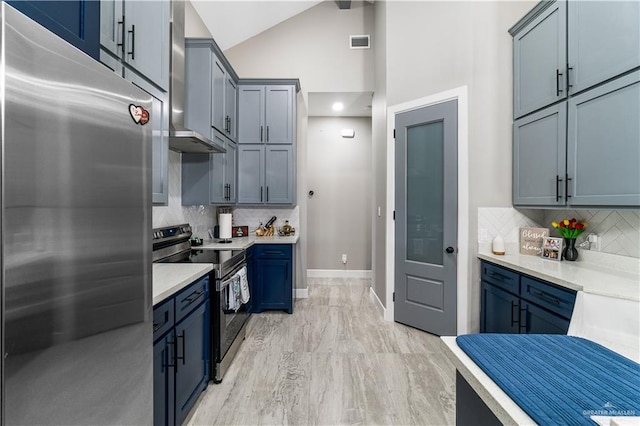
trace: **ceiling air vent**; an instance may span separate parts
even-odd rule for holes
[[[350,48],[353,49],[369,49],[370,47],[370,35],[350,35]]]

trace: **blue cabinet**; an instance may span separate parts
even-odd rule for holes
[[[203,277],[178,293],[154,307],[154,425],[181,425],[200,394],[207,386],[209,376],[210,354],[210,320],[209,277]]]
[[[576,293],[571,291],[488,262],[481,261],[481,310],[480,333],[545,334],[566,334],[568,329],[575,301]]]
[[[100,39],[100,2],[88,0],[40,1],[12,0],[7,3],[95,59],[99,61]]]
[[[292,246],[283,244],[275,244],[263,245],[255,245],[254,255],[254,268],[253,272],[254,284],[252,289],[254,297],[252,312],[261,312],[267,310],[283,310],[289,313],[293,313],[293,269]]]

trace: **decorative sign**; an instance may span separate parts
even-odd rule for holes
[[[549,236],[549,229],[545,228],[536,228],[526,227],[524,228],[520,228],[520,253],[522,254],[540,256],[542,249],[542,239]]]
[[[232,238],[235,237],[244,237],[248,236],[248,226],[233,226],[232,229]]]
[[[145,125],[149,120],[149,112],[141,106],[137,106],[133,104],[129,104],[129,110],[130,114],[133,120],[136,124]]]
[[[561,260],[563,247],[563,238],[544,237],[543,240],[541,257],[544,259],[559,261]]]

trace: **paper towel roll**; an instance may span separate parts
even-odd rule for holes
[[[219,215],[219,235],[221,239],[232,239],[232,214],[225,213]]]

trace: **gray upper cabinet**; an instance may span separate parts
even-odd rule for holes
[[[520,117],[567,97],[565,85],[566,51],[566,2],[560,2],[544,3],[547,7],[538,12],[537,16],[520,27],[516,26],[517,30],[512,29],[514,56],[514,118]]]
[[[212,135],[212,100],[213,80],[211,77],[212,73],[213,55],[209,44],[198,44],[192,45],[188,43],[185,52],[185,110],[184,117],[185,127],[193,130],[210,139]]]
[[[152,127],[152,200],[153,204],[162,205],[167,205],[168,201],[168,146],[169,124],[169,102],[167,93],[158,89],[133,71],[129,70],[125,70],[125,78],[151,95],[152,99],[152,109],[150,112],[150,119],[147,125]]]
[[[108,51],[111,55],[136,71],[158,87],[166,91],[169,86],[170,25],[170,1],[137,1],[107,0],[101,2],[101,43],[102,49]]]
[[[264,203],[265,197],[264,191],[265,183],[265,147],[261,145],[239,145],[238,150],[238,189],[237,200],[239,204],[260,204]]]
[[[513,172],[514,176],[513,191],[513,205],[539,205],[548,206],[565,204],[565,189],[566,115],[566,103],[561,103],[520,119],[514,122],[513,147]]]
[[[238,92],[236,83],[231,76],[227,75],[225,81],[225,128],[226,136],[232,140],[237,142],[237,104]]]
[[[636,0],[625,1],[569,1],[568,16],[568,53],[570,93],[577,93],[640,66],[640,2]]]
[[[569,104],[567,156],[567,173],[572,179],[569,186],[569,204],[574,206],[610,205],[640,207],[640,70],[571,98]]]
[[[293,144],[295,140],[295,85],[241,85],[239,91],[239,135],[238,142],[242,144],[256,143],[277,144]]]
[[[225,91],[226,71],[220,60],[213,54],[211,77],[213,81],[212,104],[212,115],[211,122],[213,127],[222,133],[226,133],[225,106]]]
[[[263,143],[264,137],[264,130],[265,90],[265,86],[247,85],[242,85],[239,87],[238,104],[238,118],[239,122],[238,131],[238,142],[241,144],[258,144]]]
[[[286,146],[266,146],[265,169],[266,174],[265,181],[265,202],[268,204],[290,204],[294,202],[293,151],[292,146]]]

